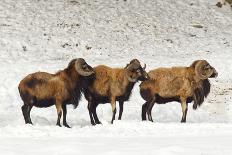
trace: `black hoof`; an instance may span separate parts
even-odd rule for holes
[[[96,124],[95,122],[91,122],[91,123],[94,127]]]
[[[97,121],[96,124],[103,124],[99,121]]]
[[[142,115],[142,121],[146,121],[147,120],[146,115],[144,118]]]
[[[193,109],[196,110],[197,108],[197,104],[193,104]]]
[[[56,124],[56,126],[63,127],[59,124]]]
[[[153,121],[152,117],[151,119],[147,119],[151,122],[153,122]]]
[[[67,124],[63,124],[65,127],[70,128],[72,128]]]

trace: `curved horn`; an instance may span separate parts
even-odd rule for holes
[[[131,78],[128,74],[126,70],[126,75],[127,79],[131,82],[137,82],[137,79]]]
[[[86,63],[84,59],[82,58],[80,58],[76,60],[75,63],[75,68],[78,73],[83,76],[89,76],[93,74],[95,72],[91,71],[86,71],[83,69],[83,65],[87,64]]]
[[[127,73],[131,72],[131,64],[127,64],[127,65],[125,69],[125,74],[127,78],[130,82],[137,82],[137,79],[131,78],[129,74]]]
[[[206,79],[210,77],[213,72],[214,71],[207,72],[209,73],[205,72],[204,73],[205,66],[209,65],[209,63],[207,61],[203,60],[199,61],[198,61],[195,66],[195,71],[197,75],[200,79]]]

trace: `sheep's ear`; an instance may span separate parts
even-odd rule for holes
[[[213,71],[214,70],[208,70],[210,71],[206,70],[208,65],[210,64],[205,60],[198,60],[200,61],[196,62],[195,67],[195,71],[197,76],[201,79],[206,79],[210,77],[212,75]]]

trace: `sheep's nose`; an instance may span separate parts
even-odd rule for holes
[[[210,78],[214,78],[218,77],[218,73],[214,68],[214,71],[212,75],[211,74]]]
[[[215,74],[215,78],[218,77],[218,72],[217,71],[213,74]]]

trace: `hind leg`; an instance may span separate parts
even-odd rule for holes
[[[121,120],[122,115],[123,111],[123,107],[124,103],[123,101],[119,101],[119,115],[118,120]]]
[[[25,104],[21,107],[25,122],[25,124],[32,124],[32,122],[30,116],[30,112],[33,106],[31,105]]]
[[[147,120],[146,113],[147,115],[147,108],[148,102],[145,102],[142,107],[142,116],[141,114],[142,118],[143,121]]]
[[[61,127],[60,121],[62,114],[62,102],[60,100],[56,100],[56,104],[55,104],[57,112],[57,117],[58,115],[57,120],[57,121],[56,125]]]
[[[111,105],[113,114],[112,117],[111,124],[113,124],[114,119],[115,121],[116,110],[117,112],[116,107],[116,99],[113,95],[111,98]]]
[[[181,98],[181,102],[182,112],[182,116],[181,123],[185,123],[186,122],[186,118],[188,109],[188,104],[186,103],[186,99],[185,98]]]

